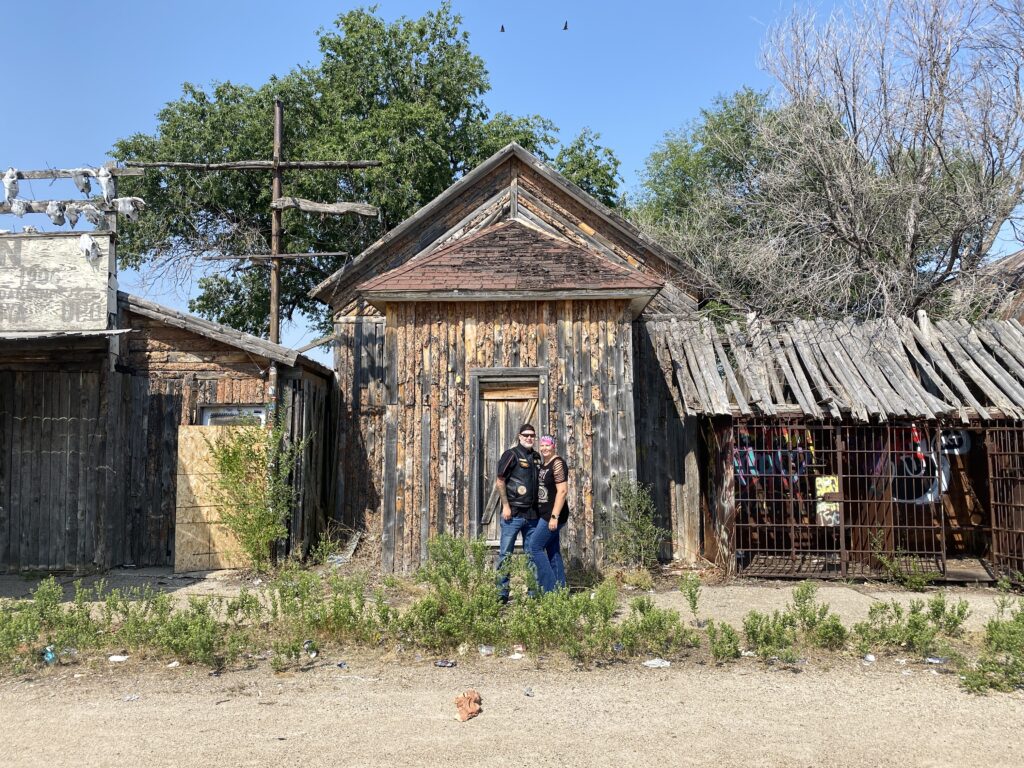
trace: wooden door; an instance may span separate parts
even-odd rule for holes
[[[482,411],[481,438],[479,464],[482,470],[480,478],[484,501],[480,521],[480,530],[490,544],[497,544],[500,537],[501,504],[494,486],[498,461],[503,452],[518,443],[517,429],[526,422],[537,424],[538,385],[501,386],[496,384],[481,390]]]

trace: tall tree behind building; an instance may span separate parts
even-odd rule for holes
[[[988,298],[978,271],[1000,235],[1017,238],[1024,192],[1024,93],[1021,88],[1024,42],[1021,0],[866,0],[823,21],[798,10],[768,33],[763,64],[780,85],[773,107],[742,110],[743,94],[724,100],[682,135],[670,136],[648,163],[648,196],[638,218],[693,265],[693,282],[736,307],[772,316],[900,315],[922,307],[938,315],[984,311]],[[683,159],[674,167],[665,161],[667,148]]]
[[[120,161],[172,160],[208,163],[270,157],[272,148],[272,103],[279,97],[285,106],[285,159],[370,159],[383,161],[380,168],[344,173],[323,171],[286,174],[285,194],[323,201],[366,201],[381,209],[380,221],[368,222],[352,217],[322,217],[289,210],[284,213],[286,251],[359,252],[500,147],[514,140],[549,162],[558,143],[558,128],[546,117],[492,114],[483,99],[491,87],[483,60],[472,52],[460,19],[447,3],[419,18],[385,22],[371,10],[359,9],[339,15],[332,29],[318,33],[322,60],[314,67],[300,67],[257,88],[222,82],[208,89],[186,82],[181,98],[164,106],[154,134],[137,134],[116,142],[112,155]],[[201,174],[169,169],[123,183],[121,193],[142,196],[149,206],[137,224],[124,229],[119,250],[123,265],[142,268],[150,280],[190,280],[196,259],[206,254],[229,255],[269,252],[270,192],[266,173]],[[258,268],[199,279],[200,293],[190,304],[192,311],[257,335],[267,332],[268,286],[266,272]],[[327,257],[287,262],[282,272],[281,308],[287,319],[297,310],[324,321],[325,309],[306,296],[308,290],[343,264],[343,257]],[[593,170],[603,190],[619,163],[607,149]],[[585,173],[572,180],[589,184]],[[587,144],[581,149],[602,151]]]

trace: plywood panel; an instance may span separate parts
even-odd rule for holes
[[[178,456],[176,478],[175,551],[174,569],[178,572],[240,567],[248,566],[248,562],[233,535],[219,523],[222,508],[217,505],[215,492],[216,474],[210,444],[229,427],[211,427],[184,425],[178,428]]]

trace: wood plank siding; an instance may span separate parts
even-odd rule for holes
[[[265,404],[268,359],[250,351],[121,307],[117,318],[116,355],[108,351],[108,338],[6,340],[0,346],[0,571],[41,570],[85,572],[123,564],[158,566],[173,564],[178,426],[198,423],[202,406],[210,404]],[[293,440],[312,435],[298,471],[299,496],[291,524],[290,546],[307,552],[334,511],[332,471],[335,462],[334,381],[325,370],[296,361],[294,366],[279,363],[280,402]]]
[[[620,474],[635,476],[632,340],[626,300],[468,303],[409,303],[389,305],[387,319],[346,319],[338,324],[338,369],[343,388],[343,427],[346,433],[342,472],[347,520],[371,513],[365,523],[380,536],[384,568],[407,572],[422,562],[428,537],[440,533],[475,535],[483,533],[479,513],[493,467],[474,475],[479,434],[479,380],[498,387],[504,377],[514,385],[524,370],[543,384],[537,428],[551,431],[571,469],[569,496],[571,519],[563,538],[571,557],[589,565],[597,560],[615,508],[610,481]]]

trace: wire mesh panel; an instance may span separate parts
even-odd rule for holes
[[[999,424],[989,428],[987,437],[989,462],[989,476],[992,535],[991,551],[992,563],[999,575],[1008,577],[1019,584],[1024,582],[1024,428],[1010,424]]]
[[[945,555],[941,495],[948,484],[948,465],[938,451],[936,430],[917,424],[866,426],[837,425],[768,419],[739,422],[734,426],[733,473],[736,511],[734,541],[738,570],[748,575],[831,578],[890,574],[894,569],[910,573],[945,572]]]

